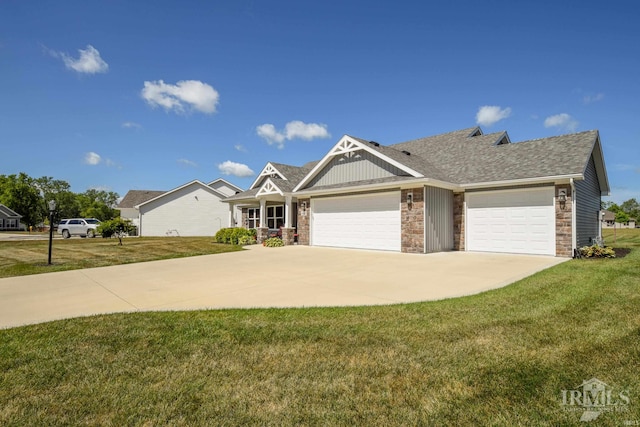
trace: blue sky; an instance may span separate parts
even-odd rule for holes
[[[611,199],[619,203],[632,197],[640,200],[640,25],[640,3],[633,1],[463,1],[429,2],[330,1],[314,2],[290,1],[64,1],[36,2],[0,1],[0,174],[26,173],[33,177],[48,176],[68,181],[76,193],[95,187],[124,195],[129,189],[169,190],[197,178],[206,182],[221,177],[246,189],[268,161],[298,165],[322,158],[344,133],[389,144],[479,125],[485,133],[507,130],[513,142],[592,129],[600,130],[612,193]]]

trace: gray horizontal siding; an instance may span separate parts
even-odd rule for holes
[[[576,201],[576,242],[578,247],[586,246],[593,244],[592,239],[599,236],[599,217],[601,206],[601,193],[594,160],[592,155],[584,172],[585,179],[580,181],[575,181]]]
[[[329,163],[310,183],[306,188],[311,188],[317,186],[331,185],[366,180],[391,177],[396,176],[408,176],[407,173],[375,156],[368,152],[362,150],[354,152],[348,153],[351,156],[340,155],[334,156]]]

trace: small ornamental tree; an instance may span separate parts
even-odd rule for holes
[[[132,224],[131,220],[119,218],[114,219],[105,221],[100,224],[97,228],[97,232],[101,234],[103,238],[118,237],[119,241],[119,245],[122,245],[122,238],[127,235],[134,234],[137,228]]]

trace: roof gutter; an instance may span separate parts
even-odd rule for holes
[[[581,174],[570,174],[566,175],[561,175],[540,177],[511,180],[494,181],[479,183],[466,183],[459,186],[462,190],[469,189],[473,189],[493,187],[512,186],[516,185],[537,184],[548,182],[569,181],[570,183],[574,179],[583,180],[584,176]]]

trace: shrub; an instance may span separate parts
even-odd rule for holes
[[[119,218],[115,218],[103,222],[97,227],[96,231],[101,234],[103,238],[109,238],[114,236],[129,235],[136,235],[136,227],[132,224],[131,220]]]
[[[284,243],[281,238],[273,237],[265,240],[264,239],[263,245],[267,247],[284,247]]]
[[[231,228],[223,228],[218,231],[215,236],[216,243],[231,244],[243,244],[239,241],[245,237],[255,241],[256,235],[256,230],[252,229],[247,229],[236,227]],[[245,241],[246,239],[242,240]],[[250,243],[243,243],[246,244]]]
[[[249,236],[245,235],[245,236],[240,237],[238,241],[238,244],[243,246],[248,245],[257,244],[256,239],[251,236]]]
[[[606,247],[595,244],[595,245],[583,247],[579,249],[581,256],[588,258],[615,258],[615,251],[610,247]]]

